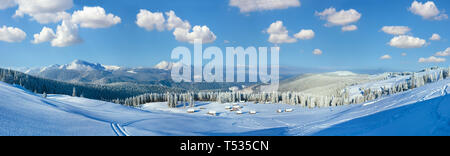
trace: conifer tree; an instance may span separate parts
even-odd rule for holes
[[[72,96],[75,97],[77,96],[76,92],[76,88],[74,86],[73,89]]]

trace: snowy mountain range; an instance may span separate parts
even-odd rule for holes
[[[145,84],[155,81],[165,80],[170,78],[170,73],[167,65],[164,69],[156,67],[148,68],[133,68],[123,67],[111,65],[105,65],[97,63],[91,63],[86,61],[80,60],[75,60],[69,64],[59,65],[52,65],[44,67],[36,68],[19,68],[19,71],[32,75],[57,80],[71,82],[77,82],[90,83],[105,84],[121,82],[129,82]]]
[[[118,136],[143,135],[182,136],[187,135],[202,136],[206,135],[213,136],[220,135],[231,136],[242,135],[247,136],[326,135],[446,135],[450,135],[450,128],[448,124],[450,120],[450,79],[446,79],[404,92],[388,96],[372,101],[360,104],[327,108],[319,108],[313,109],[283,104],[262,104],[240,103],[243,108],[243,114],[237,114],[223,109],[225,104],[221,104],[213,102],[205,102],[197,103],[197,112],[190,114],[186,113],[187,108],[168,108],[166,103],[149,103],[137,109],[106,102],[62,95],[49,95],[45,98],[21,87],[0,82],[0,128],[0,136],[29,135],[97,135]],[[291,108],[292,112],[277,113],[276,110]],[[212,110],[217,111],[218,116],[210,116],[205,114]],[[256,114],[248,114],[252,109]]]
[[[33,75],[49,71],[56,70],[64,70],[83,71],[91,71],[95,70],[100,71],[113,71],[118,70],[122,67],[114,66],[110,66],[104,65],[97,63],[91,63],[86,61],[80,60],[75,60],[69,64],[61,65],[56,64],[44,67],[36,68],[25,68],[21,69],[21,71],[27,74],[33,74]]]
[[[33,68],[22,67],[13,69],[24,73],[49,79],[70,82],[74,82],[104,84],[127,82],[142,84],[155,84],[160,83],[157,81],[170,81],[171,69],[175,66],[180,66],[180,64],[174,62],[162,61],[153,67],[124,67],[113,65],[107,65],[80,60],[75,60],[68,64],[60,65],[56,64],[43,67]],[[280,70],[280,78],[283,79],[289,78],[307,72],[319,72],[320,70],[316,71],[309,69],[303,68],[281,67]]]
[[[161,61],[161,62],[154,66],[154,68],[164,70],[170,70],[175,66],[181,66],[181,64],[179,63],[169,62],[165,61]]]

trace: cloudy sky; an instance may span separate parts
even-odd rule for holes
[[[169,60],[172,49],[178,46],[186,46],[192,48],[193,39],[202,39],[206,46],[218,46],[224,49],[229,46],[280,46],[280,63],[286,66],[334,69],[380,69],[415,70],[431,66],[449,66],[450,56],[449,32],[450,24],[447,11],[450,7],[450,1],[446,0],[394,0],[250,0],[197,0],[193,1],[179,0],[152,1],[144,0],[109,0],[105,1],[95,0],[0,0],[0,67],[34,67],[55,64],[64,64],[79,59],[106,64],[134,67],[139,66],[152,66],[163,60]]]

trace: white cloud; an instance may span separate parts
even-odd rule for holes
[[[165,13],[168,18],[167,19],[167,24],[166,26],[168,30],[172,30],[176,28],[190,29],[191,27],[190,23],[187,21],[186,20],[184,21],[180,18],[177,16],[176,16],[175,12],[171,10],[171,11]]]
[[[60,22],[58,21],[66,20],[71,18],[71,14],[70,14],[66,12],[59,12],[55,13],[45,13],[37,14],[33,15],[33,19],[42,24],[55,23]]]
[[[439,34],[434,33],[433,35],[432,33],[432,37],[431,35],[430,40],[436,41],[441,40],[441,38]]]
[[[268,41],[275,44],[289,43],[293,43],[297,41],[296,39],[289,36],[286,27],[283,26],[283,22],[281,21],[276,21],[276,22],[271,24],[270,26],[266,31],[269,35],[270,33],[269,39]]]
[[[26,37],[27,36],[25,32],[19,28],[11,27],[4,26],[0,28],[0,41],[8,42],[11,43],[15,42],[19,42],[23,41]]]
[[[73,7],[73,1],[71,0],[16,0],[17,3],[19,7],[18,8],[14,16],[17,17],[23,17],[24,15],[28,15],[38,22],[44,24],[51,23],[55,23],[63,20],[68,14],[64,11]]]
[[[79,25],[84,28],[105,28],[110,27],[121,22],[121,18],[110,13],[111,14],[106,14],[104,8],[100,7],[96,6],[98,7],[83,7],[83,10],[79,10],[74,12],[72,16],[72,22]]]
[[[448,48],[443,51],[438,52],[434,55],[439,56],[450,56],[450,47]]]
[[[251,12],[256,11],[273,10],[280,9],[286,9],[290,7],[299,7],[301,4],[299,0],[230,0],[229,6],[237,7],[239,8],[241,13]]]
[[[178,41],[183,42],[188,42],[192,44],[194,44],[194,41],[197,40],[202,40],[202,43],[211,43],[215,41],[217,37],[216,37],[214,33],[210,31],[210,29],[206,26],[194,26],[191,33],[190,31],[189,33],[189,29],[179,28],[175,28],[175,30],[173,33],[173,34]]]
[[[313,52],[314,55],[322,55],[323,54],[322,50],[318,49],[314,49]]]
[[[315,37],[315,32],[313,30],[309,29],[302,29],[299,33],[295,34],[294,33],[294,37],[302,40],[307,40],[311,39]]]
[[[421,16],[425,19],[440,20],[447,19],[448,17],[448,15],[443,13],[441,13],[433,1],[428,1],[425,3],[414,1],[409,9],[411,12],[417,15]]]
[[[350,25],[342,27],[342,31],[346,32],[347,31],[354,31],[358,29],[359,28],[355,25]]]
[[[421,63],[438,63],[445,62],[446,60],[445,58],[441,58],[433,56],[428,57],[430,58],[420,58],[418,62]]]
[[[52,29],[47,27],[44,27],[40,33],[38,34],[34,34],[34,41],[33,39],[32,43],[37,44],[45,42],[48,42],[56,38],[56,35]]]
[[[63,20],[61,25],[58,26],[56,32],[56,37],[51,41],[51,45],[55,47],[64,47],[73,45],[82,42],[82,39],[79,37],[78,32],[78,25],[75,24],[68,20]]]
[[[325,25],[330,26],[338,25],[343,26],[356,22],[360,19],[362,15],[360,13],[353,9],[345,10],[341,10],[338,12],[336,12],[336,9],[332,7],[325,10],[321,12],[315,12],[316,16],[320,16],[321,18],[322,19],[327,21],[328,23]]]
[[[149,31],[156,29],[159,31],[169,30],[174,30],[173,34],[176,40],[182,42],[187,42],[193,44],[195,40],[202,40],[202,43],[211,43],[215,41],[217,37],[207,26],[201,26],[195,25],[191,31],[191,26],[188,21],[184,21],[176,15],[174,11],[170,11],[165,13],[167,17],[167,22],[163,13],[159,12],[153,13],[145,9],[141,9],[139,14],[137,14],[137,19],[136,24],[140,27],[144,28]]]
[[[164,31],[165,29],[165,19],[162,12],[157,12],[153,13],[147,10],[143,9],[141,9],[139,13],[137,15],[137,19],[136,24],[140,27],[144,28],[149,31],[156,29],[159,31]]]
[[[67,18],[62,21],[60,25],[57,26],[56,31],[57,32],[53,31],[53,29],[46,27],[43,28],[40,33],[36,34],[34,34],[34,40],[31,42],[34,44],[38,44],[46,42],[50,42],[52,47],[65,47],[80,43],[83,42],[78,33],[79,27],[79,26],[70,19],[72,18]]]
[[[182,19],[177,16],[176,16],[175,12],[171,10],[171,11],[165,13],[167,17],[167,19],[166,26],[167,30],[173,30],[173,36],[174,34],[176,40],[182,42],[187,42],[193,44],[194,44],[195,40],[201,40],[203,44],[204,43],[211,43],[215,41],[217,37],[216,36],[207,26],[199,26],[197,25],[193,27],[191,32],[191,27],[190,23],[186,20],[183,21]]]
[[[405,26],[383,26],[381,30],[386,33],[388,34],[395,35],[403,35],[411,31],[411,29],[409,27]]]
[[[401,53],[401,56],[407,56],[407,53]]]
[[[61,17],[59,18],[62,20],[61,24],[56,27],[56,33],[53,29],[46,27],[43,28],[40,33],[34,35],[34,39],[31,43],[37,44],[47,42],[51,42],[51,46],[56,47],[64,47],[72,45],[83,42],[78,33],[79,27],[88,28],[105,28],[120,23],[121,21],[120,17],[115,16],[112,14],[107,14],[103,8],[99,7],[83,7],[83,10],[76,11],[71,15],[65,12],[59,12],[55,14]],[[52,19],[52,13],[48,13],[49,17],[43,19]],[[47,15],[46,13],[42,13],[38,15]],[[35,19],[38,16],[34,16]],[[41,19],[40,22],[44,22]],[[40,2],[41,0],[37,0]]]
[[[390,46],[400,48],[418,48],[423,47],[426,43],[427,42],[423,39],[406,35],[400,35],[402,36],[397,36],[391,39],[391,40],[389,43]]]
[[[391,59],[393,58],[389,55],[384,55],[379,58],[382,60],[386,60]]]
[[[16,0],[0,0],[0,10],[2,10],[8,8],[13,7],[17,5],[15,1]]]

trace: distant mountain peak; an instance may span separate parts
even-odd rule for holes
[[[123,67],[111,65],[103,65],[103,66],[106,70],[113,71],[119,70]]]
[[[80,65],[93,66],[100,65],[97,63],[93,63],[86,61],[77,59],[73,61],[72,60],[71,65]]]
[[[161,61],[161,62],[154,66],[154,68],[164,70],[168,70],[172,69],[172,68],[174,64],[173,62]]]
[[[139,83],[146,84],[152,81],[157,81],[166,80],[170,78],[170,70],[165,70],[163,71],[159,69],[146,67],[134,68],[125,67],[113,65],[105,65],[98,63],[93,63],[78,59],[69,63],[61,65],[56,64],[48,66],[43,67],[29,68],[22,68],[19,70],[24,72],[24,73],[49,79],[70,82],[92,83],[99,84],[128,83],[126,82],[135,83]],[[164,68],[171,69],[171,65],[169,65]]]
[[[39,72],[43,72],[47,70],[58,69],[60,68],[60,65],[56,64],[55,65],[45,66],[47,67],[42,67]]]
[[[77,59],[76,59],[70,63],[73,64],[92,64],[88,62],[83,60]]]
[[[105,67],[98,63],[92,63],[82,60],[76,59],[78,60],[74,60],[71,64],[64,65],[59,68],[61,69],[74,70],[83,71],[100,70],[105,70]]]

